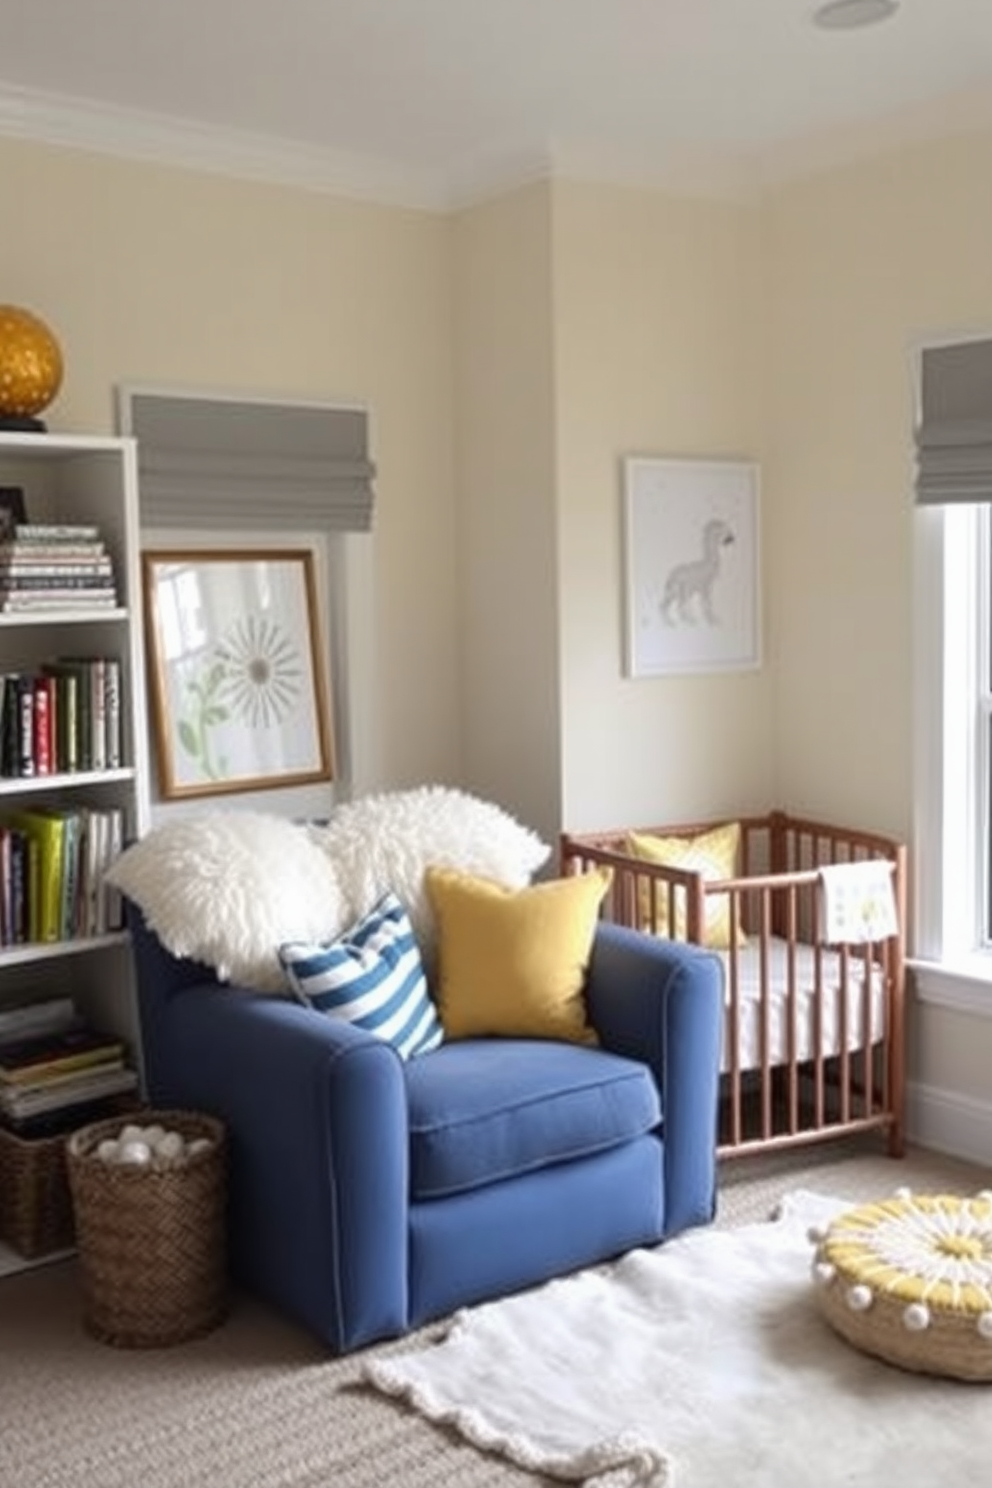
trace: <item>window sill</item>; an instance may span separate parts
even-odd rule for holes
[[[913,974],[916,997],[922,1002],[982,1017],[992,1018],[992,956],[975,956],[952,962],[940,962],[912,959],[907,960],[907,967]]]

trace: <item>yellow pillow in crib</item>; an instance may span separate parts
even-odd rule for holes
[[[718,881],[736,877],[741,828],[737,821],[721,825],[695,837],[661,837],[647,833],[631,832],[627,834],[627,852],[645,862],[698,871],[708,880]],[[703,943],[710,948],[727,949],[730,945],[730,923],[729,898],[727,894],[706,895],[704,903],[705,915]],[[642,879],[638,888],[641,929],[662,937],[670,937],[667,894],[658,891],[656,913],[652,915],[651,885]],[[684,939],[687,931],[686,893],[678,887],[675,893],[675,939]],[[740,947],[746,946],[748,940],[739,925],[736,944]]]

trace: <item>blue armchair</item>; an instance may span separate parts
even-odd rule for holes
[[[722,966],[712,953],[603,923],[597,929],[585,992],[601,1048],[534,1040],[467,1038],[403,1063],[390,1046],[345,1023],[283,998],[259,996],[219,983],[209,967],[168,954],[133,904],[126,904],[135,950],[146,1082],[153,1104],[212,1112],[227,1124],[230,1145],[230,1251],[233,1270],[243,1285],[297,1319],[339,1353],[399,1334],[438,1317],[671,1236],[714,1216],[716,1121],[722,1006]]]

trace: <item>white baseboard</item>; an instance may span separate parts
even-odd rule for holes
[[[911,1082],[907,1088],[906,1120],[907,1138],[911,1143],[992,1168],[992,1102],[961,1096],[944,1089]]]

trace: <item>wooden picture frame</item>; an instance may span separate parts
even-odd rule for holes
[[[164,800],[287,787],[332,779],[333,767],[327,681],[318,635],[314,556],[308,549],[216,551],[148,550],[142,554],[142,585],[160,795]]]
[[[671,459],[628,457],[623,461],[626,636],[625,672],[630,678],[754,669],[761,666],[761,622],[759,504],[759,469],[755,462],[721,459]]]

